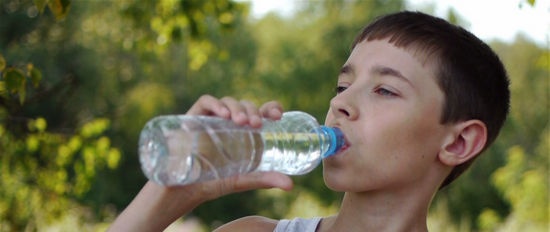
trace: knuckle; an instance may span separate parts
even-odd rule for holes
[[[225,96],[220,99],[220,100],[225,102],[234,101],[235,101],[235,99],[229,96]]]
[[[199,101],[208,101],[214,99],[214,97],[210,95],[206,94],[204,95],[203,95],[199,97]]]

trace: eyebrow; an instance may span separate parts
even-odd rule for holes
[[[376,65],[371,69],[371,73],[375,75],[386,76],[391,76],[396,77],[406,82],[410,85],[412,86],[412,84],[410,80],[403,75],[400,71],[390,67],[381,65]]]
[[[411,86],[414,87],[414,86],[411,81],[407,78],[399,71],[393,68],[387,66],[381,65],[375,65],[370,71],[371,75],[382,76],[391,76],[396,77],[401,80],[405,82]],[[356,71],[355,70],[353,66],[349,64],[345,64],[341,69],[339,75],[339,76],[345,74],[352,74]]]
[[[340,71],[340,75],[343,74],[353,73],[354,71],[353,66],[352,68],[349,64],[345,64],[341,69]]]

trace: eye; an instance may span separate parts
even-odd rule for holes
[[[397,94],[385,88],[376,88],[374,92],[382,96],[393,97],[393,96],[397,96]]]
[[[338,94],[346,90],[348,88],[343,86],[342,86],[338,86],[334,88],[334,90],[336,93],[337,94]]]

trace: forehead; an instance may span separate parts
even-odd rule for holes
[[[381,40],[365,40],[357,44],[353,49],[346,63],[346,66],[351,65],[356,69],[362,69],[366,70],[378,66],[386,66],[398,70],[411,78],[417,75],[433,77],[430,79],[435,81],[436,63],[431,61],[432,60],[428,54],[424,54],[421,50],[410,46],[406,48],[396,46],[387,39]]]

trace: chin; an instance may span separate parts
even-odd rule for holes
[[[325,185],[330,189],[337,192],[345,192],[347,189],[343,183],[345,183],[343,181],[335,175],[334,176],[334,172],[330,173],[328,173],[324,168],[323,173],[323,177]]]

